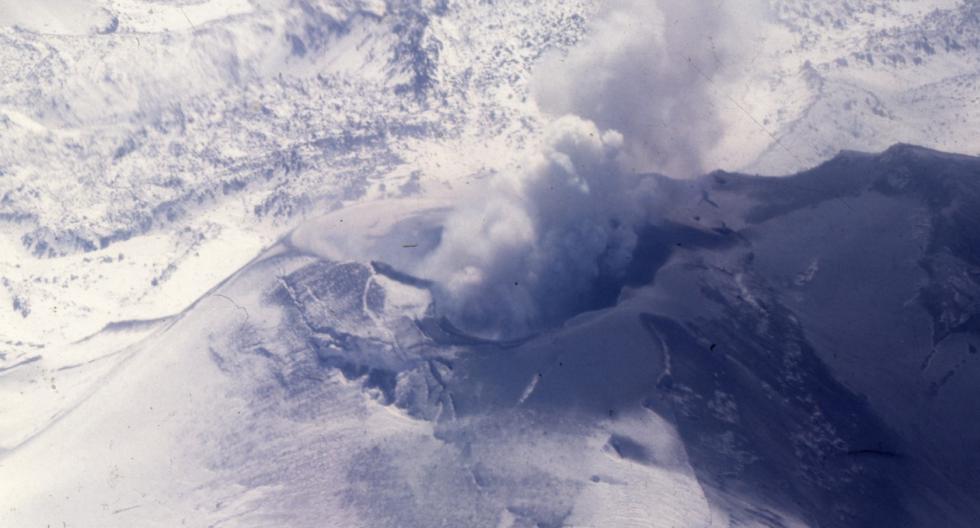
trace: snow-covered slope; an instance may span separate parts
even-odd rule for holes
[[[668,216],[681,223],[697,222],[732,240],[725,251],[691,250],[686,243],[660,272],[647,302],[660,306],[668,299],[682,299],[688,333],[715,348],[716,358],[754,375],[767,368],[786,369],[777,385],[762,383],[762,388],[799,386],[803,374],[824,370],[863,402],[872,417],[850,417],[823,429],[826,435],[815,439],[791,435],[792,450],[805,464],[800,477],[831,490],[841,489],[828,459],[844,458],[843,464],[868,464],[869,474],[877,492],[896,494],[898,503],[892,508],[865,506],[874,523],[833,519],[830,507],[820,525],[970,525],[977,521],[978,460],[971,447],[980,437],[971,417],[980,412],[974,380],[980,367],[976,353],[978,266],[980,167],[977,158],[945,154],[900,144],[876,156],[845,152],[818,168],[787,179],[765,179],[718,172],[677,192],[690,197]],[[793,404],[811,424],[862,406],[805,395]],[[704,315],[706,306],[716,306],[718,317]],[[699,401],[706,392],[703,388],[693,391]],[[853,440],[845,439],[847,429],[857,433]],[[895,518],[878,517],[894,511]]]
[[[627,274],[598,282],[593,308],[521,339],[498,341],[469,336],[456,328],[433,299],[431,282],[401,272],[439,247],[445,205],[405,200],[371,202],[316,219],[270,249],[178,316],[168,320],[110,328],[93,338],[100,353],[121,349],[111,368],[78,374],[42,359],[0,373],[8,392],[30,387],[24,368],[45,368],[53,385],[65,377],[76,390],[60,402],[63,411],[4,424],[0,479],[3,526],[59,525],[136,526],[209,525],[238,526],[974,526],[980,517],[978,401],[980,264],[980,159],[898,145],[879,155],[844,153],[810,171],[786,178],[761,178],[720,171],[690,182],[649,175],[660,211],[642,230]],[[325,230],[342,219],[354,228]]]
[[[751,46],[758,55],[751,60],[749,76],[756,82],[737,81],[729,95],[754,116],[772,138],[760,156],[738,169],[766,174],[783,174],[805,169],[831,157],[843,149],[877,151],[899,142],[917,144],[954,152],[980,153],[980,145],[970,131],[980,126],[977,103],[980,99],[980,65],[977,54],[980,44],[980,6],[971,1],[878,1],[854,2],[833,0],[826,2],[792,1],[770,3],[781,32],[769,33],[770,37]]]
[[[449,8],[415,2],[232,2],[215,0],[207,2],[80,2],[112,11],[116,21],[111,31],[49,31],[16,18],[24,10],[7,1],[15,15],[1,31],[0,69],[6,78],[0,91],[0,219],[3,289],[0,329],[7,340],[44,344],[81,338],[110,321],[173,314],[288,231],[302,218],[366,196],[395,196],[418,191],[425,181],[439,182],[476,174],[502,151],[513,151],[534,126],[511,115],[529,115],[519,86],[535,57],[554,46],[567,46],[584,32],[577,3],[495,6],[474,2]],[[512,31],[524,31],[527,38],[511,45]]]

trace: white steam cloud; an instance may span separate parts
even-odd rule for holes
[[[621,170],[617,159],[622,152],[623,136],[616,131],[601,131],[593,122],[569,115],[553,121],[539,150],[528,159],[523,172],[497,177],[486,190],[449,218],[440,245],[424,264],[422,274],[436,279],[441,286],[440,308],[467,330],[513,335],[559,319],[586,305],[591,285],[600,274],[614,274],[621,272],[629,261],[635,241],[634,222],[639,216],[633,194],[623,192],[636,187],[636,176]]]
[[[697,176],[704,171],[703,154],[721,138],[721,127],[713,104],[708,79],[721,67],[723,51],[719,42],[720,7],[704,1],[676,0],[617,0],[594,26],[587,41],[567,54],[550,56],[542,63],[534,84],[535,97],[542,109],[557,115],[574,114],[594,121],[600,128],[617,130],[624,135],[626,160],[631,168],[644,171],[655,170],[677,177]]]
[[[541,65],[534,86],[535,98],[543,109],[558,116],[547,129],[543,142],[519,171],[500,175],[448,219],[440,246],[422,264],[420,274],[437,282],[439,309],[467,331],[499,336],[520,334],[560,320],[587,308],[598,277],[616,277],[624,272],[635,249],[637,227],[646,220],[651,196],[637,170],[657,170],[677,176],[691,176],[702,172],[702,152],[719,140],[719,127],[705,83],[719,61],[709,41],[718,15],[703,2],[625,0],[614,4],[593,27],[589,40],[566,55],[547,58]]]

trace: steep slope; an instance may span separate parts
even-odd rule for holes
[[[658,273],[658,288],[680,293],[673,284],[698,285],[701,296],[689,302],[691,307],[714,303],[729,309],[732,322],[754,311],[762,317],[752,322],[758,335],[780,335],[770,328],[772,314],[784,314],[800,334],[803,350],[816,356],[844,386],[861,396],[898,438],[873,440],[874,447],[848,448],[889,457],[901,467],[923,466],[950,488],[933,492],[965,505],[976,496],[978,459],[969,446],[980,439],[971,417],[980,412],[971,380],[979,367],[975,353],[978,274],[977,246],[980,169],[976,158],[949,155],[900,144],[877,156],[845,152],[816,169],[786,180],[771,180],[717,173],[699,183],[699,200],[673,213],[728,227],[739,241],[730,251],[706,257],[695,252]],[[721,349],[744,340],[746,331],[726,322],[709,339]],[[929,480],[925,477],[909,477],[911,487]],[[797,349],[789,338],[779,348]],[[921,499],[931,494],[920,489],[914,495]],[[790,354],[782,361],[799,361]]]

